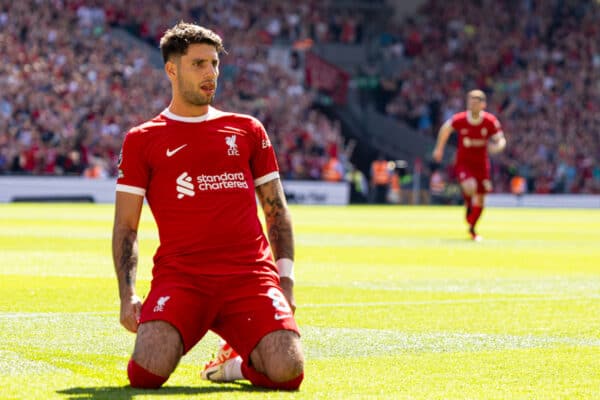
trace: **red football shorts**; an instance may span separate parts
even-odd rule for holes
[[[241,355],[244,360],[248,360],[251,352],[262,338],[269,333],[278,330],[290,330],[299,333],[292,311],[281,290],[278,277],[274,272],[268,271],[261,273],[254,272],[249,274],[220,276],[208,275],[185,275],[173,272],[156,275],[153,279],[150,292],[142,307],[140,323],[156,320],[166,321],[175,327],[182,337],[185,354],[198,342],[202,339],[209,329],[220,335],[224,339]]]
[[[488,171],[484,168],[476,168],[478,169],[471,168],[465,165],[455,165],[455,173],[459,182],[462,184],[464,181],[473,178],[476,180],[477,187],[475,191],[479,194],[486,194],[491,192],[493,188],[489,175]]]

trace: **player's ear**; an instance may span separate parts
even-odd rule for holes
[[[176,75],[177,67],[175,63],[171,60],[170,60],[165,63],[165,71],[167,75],[170,80],[175,79]]]

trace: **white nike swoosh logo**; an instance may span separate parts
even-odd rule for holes
[[[290,318],[293,316],[290,314],[286,314],[280,315],[282,314],[275,314],[274,317],[275,320],[280,320],[288,318]]]
[[[169,157],[173,156],[175,153],[187,146],[187,144],[184,144],[172,150],[168,149],[166,151],[166,156]]]

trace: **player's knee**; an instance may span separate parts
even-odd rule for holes
[[[286,359],[278,360],[278,362],[268,366],[267,369],[266,374],[271,381],[275,382],[282,383],[290,381],[295,379],[303,374],[304,368],[304,363],[303,359],[293,358],[288,358]]]
[[[475,194],[477,186],[476,181],[472,179],[467,179],[469,180],[465,180],[462,184],[462,189],[464,193],[468,196],[472,196]]]
[[[146,389],[158,389],[167,381],[168,377],[163,377],[155,374],[147,370],[141,366],[132,359],[130,359],[127,370],[129,380],[131,387],[135,388]]]
[[[143,367],[159,376],[168,377],[175,369],[183,353],[183,345],[179,333],[173,326],[166,322],[162,321],[152,321],[139,325],[132,358],[138,365]]]
[[[261,340],[258,346],[253,352],[251,356],[251,360],[254,367],[257,371],[263,374],[279,389],[287,389],[292,390],[297,389],[302,379],[304,368],[304,357],[302,347],[300,343],[299,337],[296,333],[285,330],[281,330],[270,333]]]
[[[268,365],[265,365],[266,369],[266,375],[274,382],[282,383],[289,382],[304,374],[304,358],[302,350],[298,342],[296,340],[286,351],[281,353],[278,357],[274,357]]]

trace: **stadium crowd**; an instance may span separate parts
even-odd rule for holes
[[[127,129],[158,113],[169,104],[168,82],[162,69],[153,67],[146,53],[140,48],[131,46],[110,33],[113,26],[123,27],[157,47],[156,40],[166,28],[179,20],[195,21],[215,29],[224,39],[228,53],[222,57],[220,86],[215,107],[254,115],[264,123],[278,152],[282,175],[289,179],[321,179],[330,158],[345,158],[340,125],[311,107],[315,92],[303,86],[300,72],[289,61],[287,66],[269,52],[270,44],[276,40],[296,41],[306,36],[315,41],[353,42],[360,39],[360,25],[355,17],[341,13],[330,20],[321,3],[315,1],[298,4],[290,0],[278,3],[276,8],[266,8],[267,1],[258,1],[248,5],[236,0],[217,2],[204,1],[148,2],[142,8],[136,2],[59,0],[45,1],[42,8],[37,0],[12,1],[0,0],[0,49],[3,61],[0,67],[0,173],[102,176],[115,176],[121,142]]]
[[[367,23],[359,14],[329,7],[330,1],[280,1],[274,5],[267,1],[210,0],[135,3],[117,0],[29,0],[0,2],[0,174],[83,174],[87,176],[115,176],[119,149],[126,130],[162,110],[168,103],[168,81],[161,69],[152,66],[146,52],[111,35],[111,27],[122,27],[153,46],[166,27],[180,20],[195,21],[215,29],[224,38],[228,54],[223,55],[216,107],[257,116],[264,123],[276,147],[283,176],[289,179],[321,179],[329,159],[338,158],[348,167],[348,154],[344,148],[340,125],[312,107],[316,93],[304,85],[297,51],[286,55],[272,50],[274,42],[307,47],[312,42],[367,43]],[[526,177],[530,193],[600,193],[600,46],[600,3],[593,1],[516,0],[507,2],[458,0],[454,2],[427,0],[417,15],[400,24],[389,25],[381,36],[385,57],[403,58],[405,67],[386,74],[369,66],[379,84],[373,85],[380,110],[405,121],[424,134],[435,136],[442,122],[455,112],[464,109],[464,92],[476,86],[489,93],[489,110],[500,117],[509,142],[506,152],[494,158],[493,175],[496,191],[509,191],[509,179],[515,175]]]
[[[490,96],[488,110],[499,116],[508,138],[507,151],[494,159],[494,179],[497,191],[509,191],[509,179],[515,175],[526,177],[530,193],[600,193],[600,26],[600,4],[596,1],[554,1],[550,0],[490,1],[459,0],[455,1],[428,0],[417,15],[387,34],[386,57],[401,55],[409,60],[407,66],[381,82],[381,90],[386,100],[382,106],[385,112],[407,122],[420,132],[435,136],[441,124],[454,113],[465,108],[464,93],[473,88],[483,88]]]

